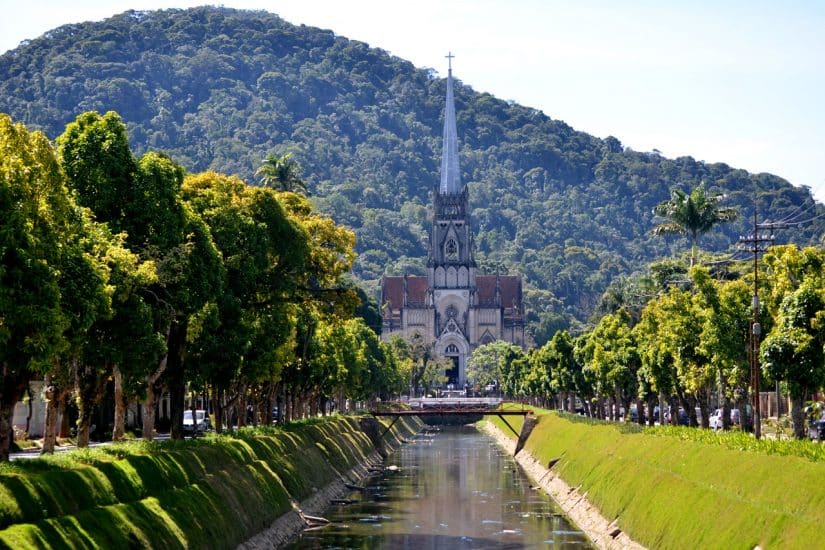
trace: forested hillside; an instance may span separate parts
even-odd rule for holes
[[[366,44],[335,35],[333,31],[288,24],[274,14],[205,7],[192,9],[124,13],[102,22],[63,26],[0,57],[0,111],[54,138],[81,112],[115,110],[126,122],[134,151],[164,150],[193,173],[209,169],[240,175],[247,183],[255,183],[254,172],[267,154],[293,152],[318,208],[357,231],[359,257],[354,272],[371,286],[385,273],[422,272],[426,256],[428,195],[438,180],[445,82],[435,74]],[[812,217],[824,207],[815,204],[809,191],[767,174],[756,175],[724,165],[628,150],[615,138],[600,139],[575,130],[548,114],[477,92],[459,80],[455,90],[463,181],[469,186],[478,257],[483,268],[517,271],[526,277],[534,322],[542,315],[572,315],[585,320],[613,278],[641,269],[654,259],[686,251],[686,239],[652,237],[653,207],[668,197],[673,186],[688,190],[704,180],[709,190],[727,193],[726,205],[740,208],[740,220],[705,235],[699,243],[704,250],[725,251],[749,228],[755,203],[761,218]],[[818,243],[823,233],[824,219],[775,234],[778,242]]]

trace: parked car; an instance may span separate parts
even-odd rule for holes
[[[709,417],[709,427],[714,430],[723,429],[723,409],[718,409],[717,407]]]
[[[808,420],[808,436],[810,440],[817,440],[821,442],[825,440],[825,411],[823,411],[817,420],[816,418]]]
[[[709,427],[714,430],[719,429],[723,429],[723,409],[717,408],[711,415],[709,419]],[[740,420],[740,413],[739,409],[730,409],[730,425],[738,425]]]
[[[211,430],[211,421],[205,410],[196,410],[194,417],[192,409],[184,410],[183,427],[183,431],[185,435],[193,435],[197,433],[202,433]]]

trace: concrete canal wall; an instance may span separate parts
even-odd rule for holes
[[[521,466],[536,485],[549,494],[571,521],[588,536],[597,547],[611,550],[630,549],[641,550],[645,548],[633,540],[618,528],[615,521],[611,521],[601,515],[598,509],[588,501],[585,494],[570,486],[550,468],[543,464],[528,451],[522,449],[515,457],[516,462]],[[479,424],[482,430],[495,439],[498,444],[512,455],[516,449],[516,440],[490,422]]]
[[[619,536],[625,532],[645,547],[658,549],[715,548],[752,550],[759,548],[805,549],[822,547],[822,526],[825,522],[825,485],[825,461],[803,455],[808,446],[813,453],[818,444],[805,442],[767,441],[757,447],[754,439],[746,434],[663,428],[645,429],[632,425],[604,422],[546,411],[537,411],[537,423],[518,458],[545,487],[547,481],[566,483],[548,489],[580,528],[589,532],[592,513],[597,510],[609,524],[590,535],[596,542],[609,548],[613,544],[600,533]],[[509,439],[514,438],[504,424],[495,417],[487,417]],[[520,428],[520,418],[510,422],[516,430]]]

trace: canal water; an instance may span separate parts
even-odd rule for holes
[[[388,457],[383,474],[367,479],[365,491],[355,491],[348,497],[353,503],[333,506],[325,516],[332,523],[317,530],[305,531],[286,548],[294,549],[369,549],[376,548],[409,549],[553,548],[592,547],[587,537],[571,524],[545,493],[532,487],[529,479],[513,459],[487,436],[471,426],[458,426],[421,434]]]

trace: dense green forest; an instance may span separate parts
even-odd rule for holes
[[[203,7],[194,9],[123,13],[102,22],[65,25],[0,56],[0,111],[54,138],[81,112],[117,110],[126,124],[132,149],[138,156],[155,149],[167,152],[192,173],[210,169],[236,175],[250,183],[266,154],[290,152],[299,165],[316,207],[355,231],[357,239],[354,274],[374,290],[381,275],[423,271],[426,253],[428,197],[438,180],[445,81],[430,69],[419,68],[380,49],[315,28],[291,25],[269,12]],[[455,91],[463,182],[468,184],[480,267],[520,272],[525,278],[533,332],[550,333],[538,326],[575,318],[584,322],[597,308],[603,292],[614,279],[642,270],[653,260],[687,252],[686,238],[652,236],[653,208],[677,188],[688,190],[704,181],[709,190],[727,194],[725,205],[739,208],[740,218],[701,237],[702,250],[728,253],[739,236],[748,233],[755,206],[761,219],[810,219],[823,211],[808,191],[770,174],[753,174],[721,164],[710,164],[687,157],[667,159],[656,152],[633,152],[614,137],[599,140],[539,111],[477,92],[459,80]],[[776,243],[819,244],[825,229],[825,218],[776,233]]]

